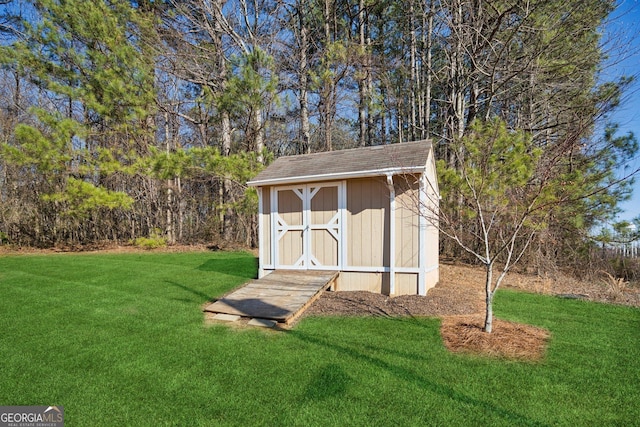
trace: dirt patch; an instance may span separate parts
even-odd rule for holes
[[[614,282],[603,273],[590,280],[580,280],[567,274],[558,273],[552,276],[539,277],[539,276],[510,273],[505,280],[504,287],[514,289],[575,299],[583,299],[591,301],[640,307],[640,283]]]
[[[183,245],[179,244],[169,245],[162,247],[150,249],[139,247],[129,244],[117,244],[109,242],[78,246],[58,246],[50,248],[43,248],[21,247],[6,245],[0,245],[0,255],[9,255],[32,254],[40,255],[64,253],[82,254],[87,253],[104,253],[108,254],[129,253],[178,253],[210,251],[214,252],[221,251],[245,251],[253,253],[257,256],[258,254],[256,249],[251,249],[241,245],[219,244],[214,243],[206,244],[195,244]]]

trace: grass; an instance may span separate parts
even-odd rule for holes
[[[350,318],[306,318],[288,332],[204,326],[201,305],[256,275],[256,260],[247,253],[169,253],[0,256],[0,405],[64,405],[67,426],[134,425],[326,426],[445,425],[548,426],[637,425],[640,418],[640,309],[502,291],[495,297],[498,317],[545,327],[553,333],[545,360],[536,364],[448,354],[440,341],[438,319]]]

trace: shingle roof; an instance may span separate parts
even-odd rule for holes
[[[279,157],[247,184],[254,186],[317,181],[384,175],[388,173],[412,173],[424,171],[429,154],[432,148],[431,142],[427,140],[419,141],[317,153],[301,155]]]

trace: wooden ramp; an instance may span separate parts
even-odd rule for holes
[[[277,270],[264,277],[250,282],[206,307],[205,311],[215,313],[272,320],[278,322],[289,323],[300,314],[331,285],[338,275],[338,271],[288,270]]]

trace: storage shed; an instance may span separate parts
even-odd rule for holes
[[[364,290],[391,295],[424,294],[439,281],[438,244],[438,230],[434,214],[437,210],[438,190],[433,149],[431,142],[421,141],[302,155],[280,157],[247,184],[257,189],[259,201],[259,277],[278,269],[320,270],[335,270],[340,272],[335,284],[335,290]]]

